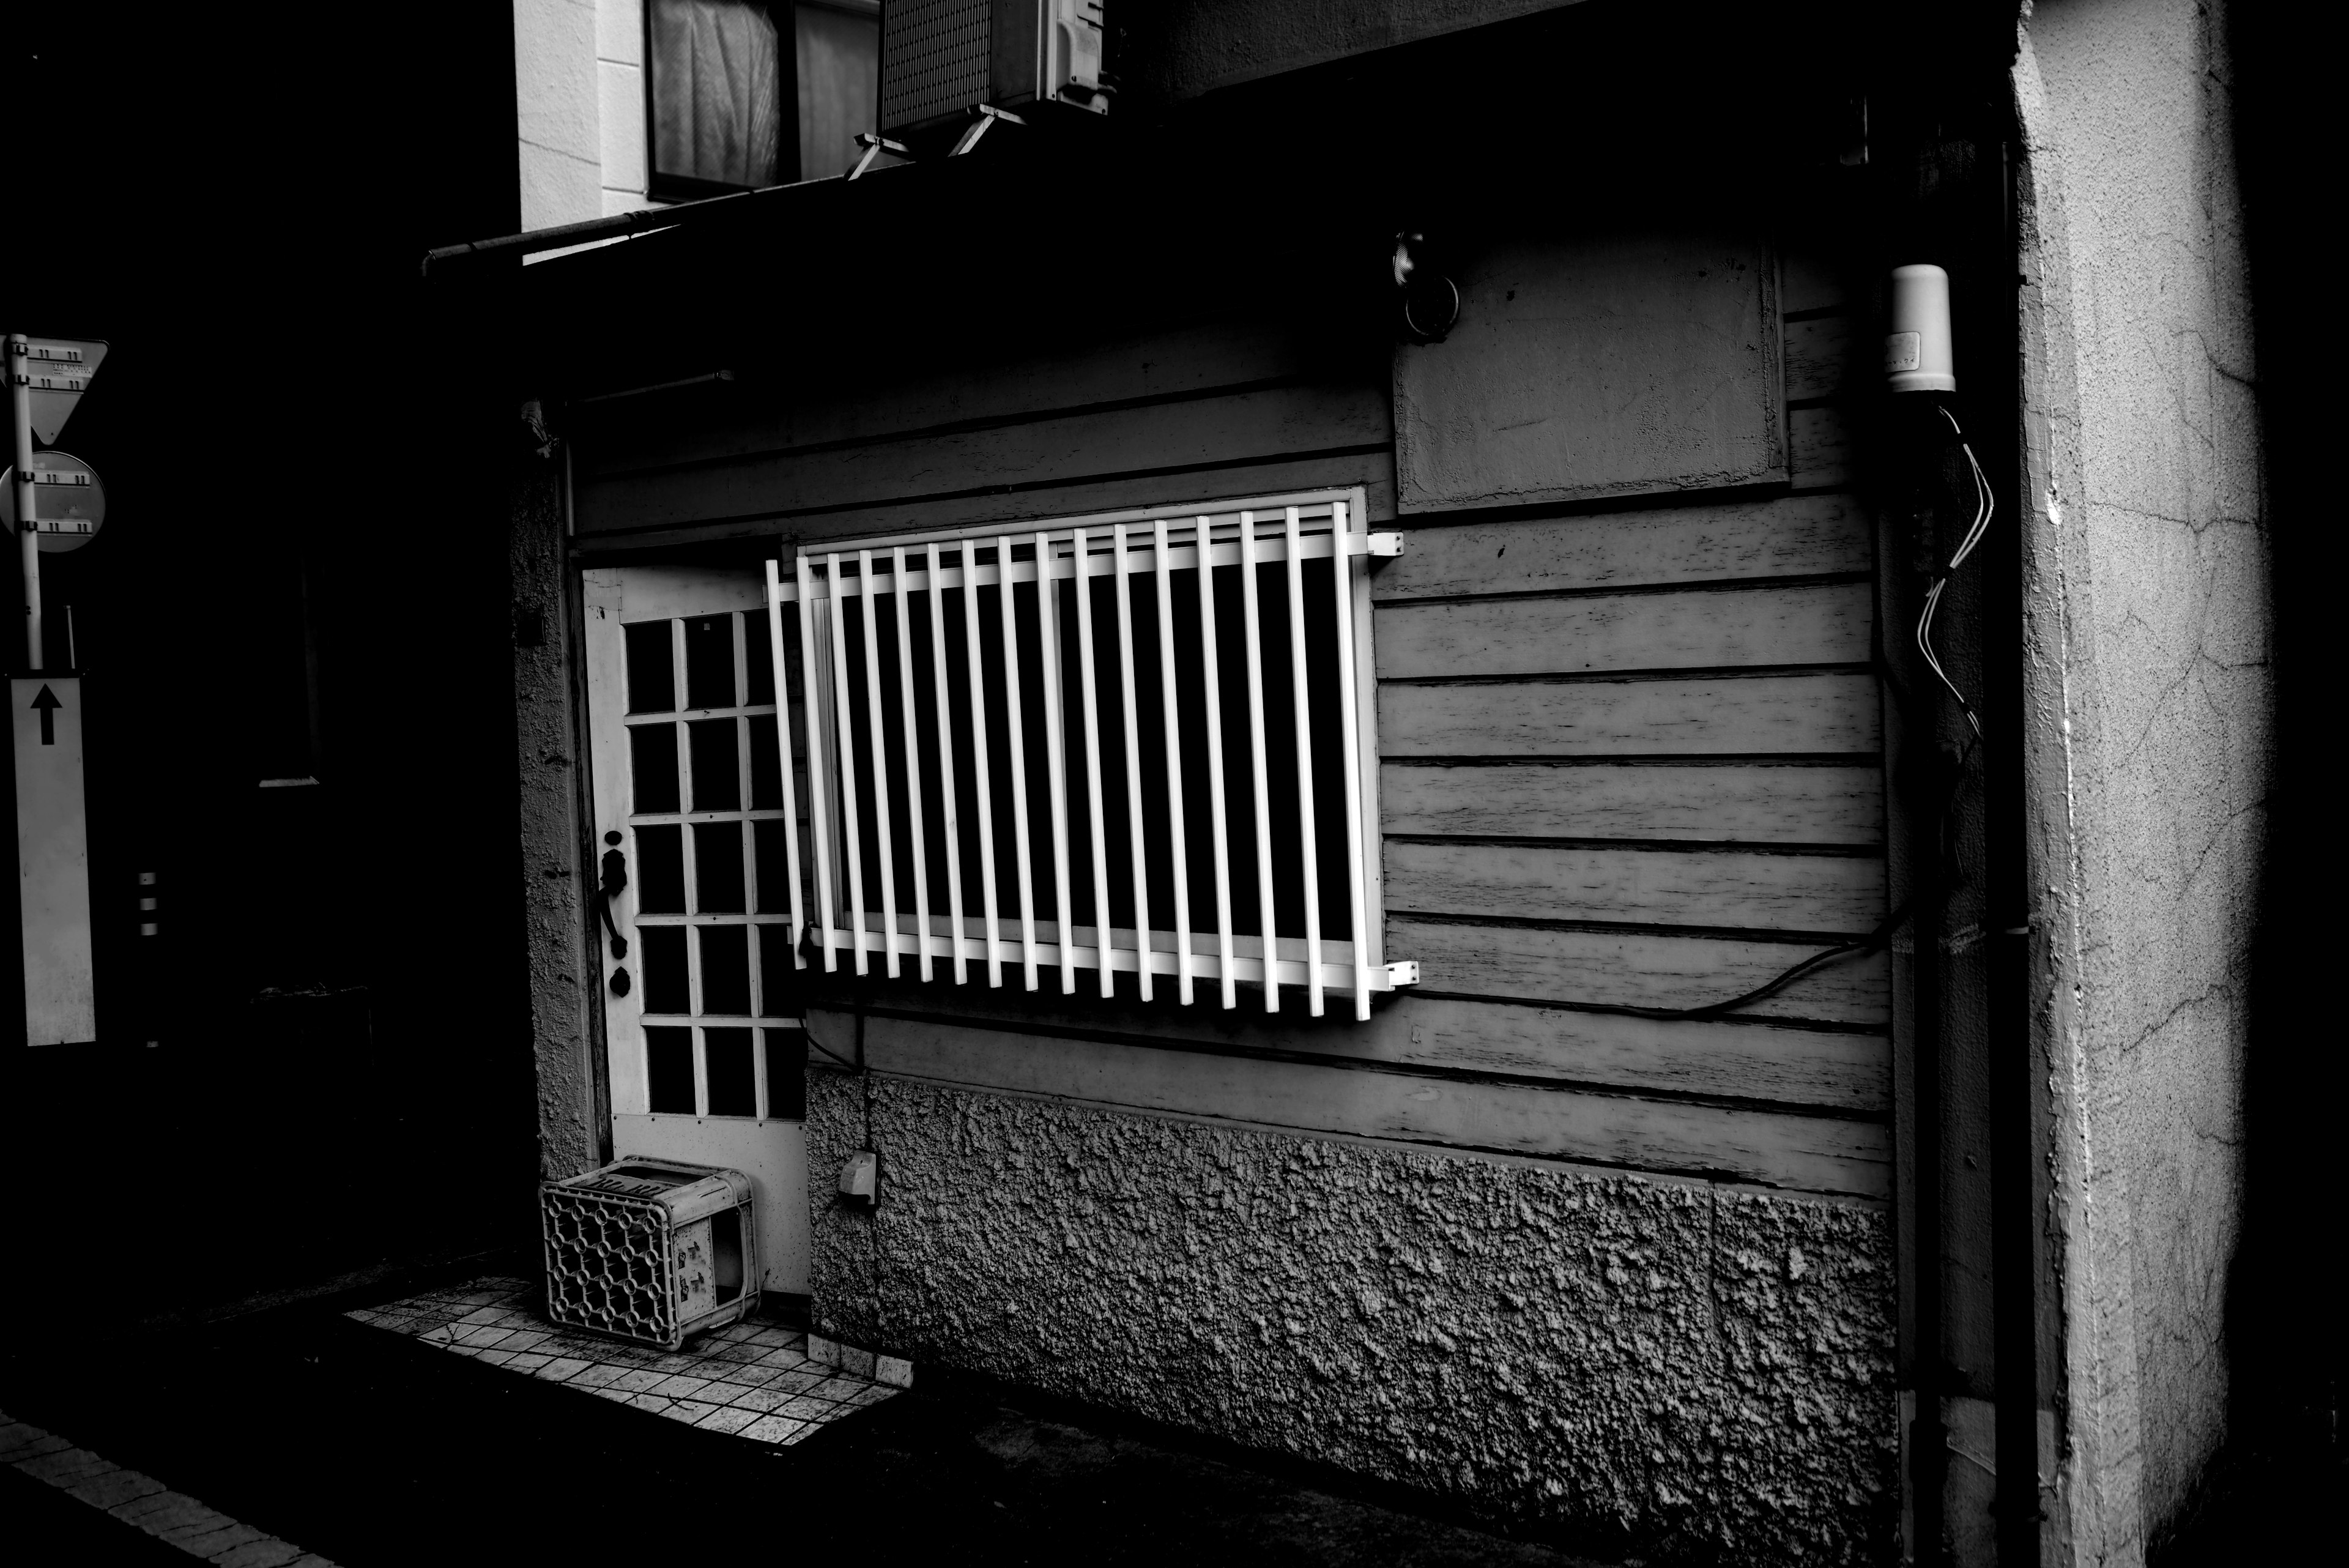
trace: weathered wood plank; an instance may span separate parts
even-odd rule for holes
[[[1856,450],[1848,413],[1837,405],[1821,405],[1792,410],[1789,419],[1794,448],[1793,482],[1796,489],[1817,489],[1851,483]]]
[[[1862,932],[1873,927],[1885,912],[1884,863],[1876,857],[1770,853],[1566,847],[1515,842],[1389,840],[1383,846],[1386,909],[1397,912],[1776,930]]]
[[[1851,306],[1865,294],[1856,284],[1847,250],[1832,244],[1836,217],[1815,208],[1791,215],[1785,228],[1791,238],[1781,251],[1781,310],[1788,316]]]
[[[1883,779],[1877,765],[1796,766],[1754,763],[1707,765],[1447,764],[1418,765],[1389,762],[1382,766],[1380,796],[1383,831],[1393,834],[1586,838],[1675,839],[1775,844],[1879,845],[1883,836]]]
[[[1420,960],[1424,990],[1533,1002],[1579,1002],[1670,1008],[1702,1006],[1741,994],[1771,979],[1815,950],[1803,945],[1640,933],[1603,933],[1470,925],[1396,918],[1389,919],[1385,950],[1391,958]],[[1751,1015],[1886,1027],[1889,1018],[1889,966],[1878,954],[1844,960],[1807,975],[1777,996],[1747,1009]]]
[[[1140,472],[1383,446],[1388,439],[1388,402],[1381,389],[1360,385],[1327,383],[1282,387],[1201,401],[1066,415],[1030,424],[804,452],[763,452],[724,463],[616,474],[577,487],[574,521],[581,535],[870,504],[901,505],[930,497],[997,488],[1069,484]]]
[[[1056,346],[1039,354],[982,354],[943,367],[906,367],[891,356],[807,385],[795,379],[784,387],[736,384],[695,397],[646,398],[582,407],[574,472],[585,479],[658,464],[758,454],[824,444],[863,442],[960,423],[1013,420],[1115,402],[1187,397],[1272,379],[1314,375],[1325,355],[1290,323],[1276,320],[1237,320],[1190,325],[1097,343]]]
[[[1837,395],[1857,384],[1859,335],[1857,325],[1847,317],[1826,317],[1787,324],[1785,330],[1786,392],[1789,401]]]
[[[1584,1083],[1835,1107],[1864,1114],[1885,1111],[1891,1104],[1889,1043],[1882,1036],[1729,1023],[1651,1020],[1449,998],[1408,996],[1392,1011],[1403,1027],[1394,1059],[1408,1064],[1574,1080]]]
[[[1263,1126],[1606,1164],[1665,1173],[1719,1177],[1797,1189],[1883,1197],[1889,1189],[1889,1131],[1879,1123],[1626,1097],[1582,1090],[1475,1082],[1038,1036],[900,1019],[873,1018],[865,1029],[866,1059],[873,1071],[991,1090],[1075,1099],[1137,1111],[1213,1116]]]
[[[1510,239],[1462,258],[1454,274],[1464,302],[1459,323],[1443,343],[1399,348],[1393,376],[1397,480],[1404,513],[1722,487],[1777,480],[1786,473],[1775,262],[1753,236],[1650,230]]]
[[[1609,681],[1382,685],[1379,690],[1380,750],[1383,756],[1527,757],[1595,755],[1817,754],[1874,753],[1879,744],[1879,705],[1873,676],[1861,672]]]
[[[1381,607],[1374,623],[1379,675],[1386,679],[1439,678],[1865,662],[1869,657],[1875,590],[1867,581],[1740,589],[1459,601],[1420,601]]]
[[[766,518],[600,534],[582,542],[582,548],[607,560],[626,550],[667,550],[679,544],[747,539],[777,542],[788,551],[802,539],[849,540],[857,536],[995,524],[1021,524],[1043,519],[1164,504],[1185,509],[1272,493],[1362,485],[1367,515],[1375,524],[1394,518],[1391,462],[1381,452],[1243,464],[1200,472],[1123,476],[1011,492],[919,499],[885,505],[860,505],[781,519]]]
[[[1574,1081],[1588,1085],[1750,1099],[1872,1114],[1890,1105],[1889,1045],[1883,1036],[1738,1022],[1656,1021],[1538,1006],[1400,992],[1359,1024],[1347,1013],[1313,1021],[1293,1005],[1276,1014],[1262,1013],[1259,996],[1244,989],[1241,1008],[1228,1013],[1214,1006],[1182,1009],[1139,1002],[1128,986],[1117,1001],[950,984],[944,977],[929,985],[911,981],[885,989],[883,1004],[980,1026],[1209,1044],[1232,1049]],[[817,1024],[823,1040],[853,1039],[853,1021],[843,1012],[840,1033]]]
[[[1722,504],[1414,529],[1407,535],[1402,556],[1380,563],[1371,579],[1375,601],[1528,591],[1582,590],[1687,582],[1866,572],[1872,566],[1872,529],[1865,511],[1845,495],[1809,495]]]

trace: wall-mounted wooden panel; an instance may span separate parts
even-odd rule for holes
[[[1399,504],[1405,514],[1475,505],[1546,502],[1762,483],[1786,478],[1787,454],[1781,397],[1775,264],[1759,242],[1741,236],[1661,233],[1521,239],[1497,244],[1461,265],[1462,316],[1445,341],[1399,348],[1393,375]]]
[[[1390,761],[1382,767],[1380,798],[1383,829],[1390,834],[1685,840],[1723,843],[1878,845],[1882,841],[1883,779],[1877,764],[1800,766],[1765,763],[1703,764],[1416,764]]]
[[[1864,932],[1884,913],[1884,862],[1872,857],[1706,850],[1682,851],[1551,846],[1520,841],[1389,840],[1384,846],[1385,908],[1396,912],[1766,930]]]
[[[1780,576],[1807,576],[1865,573],[1872,567],[1872,525],[1862,509],[1845,494],[1822,494],[1711,505],[1594,514],[1412,529],[1401,556],[1378,563],[1371,587],[1376,602],[1473,595],[1583,590]]]
[[[1262,1125],[1716,1177],[1802,1189],[1882,1197],[1889,1191],[1889,1131],[1881,1123],[1620,1096],[1573,1089],[1454,1080],[1047,1037],[1019,1036],[950,1024],[875,1017],[866,1024],[866,1061],[873,1071],[996,1090],[1071,1098],[1142,1110],[1215,1116]]]
[[[1871,583],[1858,582],[1693,591],[1414,602],[1381,607],[1374,629],[1381,678],[1444,678],[1659,670],[1862,663],[1869,658],[1874,595]]]
[[[1805,945],[1663,934],[1598,932],[1479,925],[1394,917],[1388,921],[1386,952],[1422,961],[1423,987],[1430,992],[1518,1000],[1670,1008],[1702,1006],[1734,997],[1774,978],[1814,949]],[[1782,993],[1745,1010],[1751,1015],[1886,1027],[1889,1019],[1889,967],[1883,954],[1846,959],[1809,974]]]
[[[1540,756],[1875,753],[1879,742],[1878,704],[1874,677],[1865,671],[1811,674],[1617,680],[1382,684],[1379,691],[1381,755],[1525,758]]]

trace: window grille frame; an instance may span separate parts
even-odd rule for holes
[[[1284,992],[1303,990],[1310,1015],[1323,1016],[1328,992],[1351,992],[1357,1020],[1370,1018],[1372,995],[1418,981],[1417,963],[1385,959],[1370,559],[1401,553],[1400,535],[1371,532],[1361,486],[807,543],[765,564],[782,754],[805,745],[807,845],[787,834],[793,929],[815,936],[823,971],[837,973],[843,950],[863,977],[877,953],[886,977],[1003,986],[1009,970],[1032,992],[1057,969],[1061,995],[1076,994],[1080,971],[1093,971],[1101,997],[1112,997],[1116,974],[1133,974],[1144,1002],[1166,978],[1187,1006],[1206,981],[1229,1011],[1243,985],[1261,992],[1266,1013],[1284,1012]],[[1207,533],[1206,566],[1288,565],[1285,578],[1306,932],[1281,936],[1274,924],[1258,573],[1240,571],[1248,664],[1248,766],[1260,929],[1275,931],[1269,967],[1262,937],[1235,931],[1226,762],[1231,744],[1220,714],[1214,591],[1198,594],[1216,907],[1203,927],[1190,906],[1171,596],[1174,572],[1202,570],[1197,535]],[[1148,916],[1146,943],[1130,928],[1074,924],[1070,845],[1087,834],[1096,922],[1110,910],[1103,794],[1123,784],[1130,826],[1143,815],[1132,618],[1133,578],[1154,577],[1174,885],[1162,895],[1148,886],[1140,833],[1128,826],[1137,909]],[[1117,670],[1102,669],[1091,592],[1076,592],[1074,616],[1062,616],[1058,593],[1038,592],[1038,652],[1043,680],[1042,712],[1027,714],[1016,674],[998,691],[981,678],[978,588],[1116,577]],[[946,722],[948,652],[942,593],[961,592],[973,736],[989,735],[983,703],[1004,705],[1013,763],[999,784],[983,754],[972,757],[981,888],[965,889],[951,724]],[[880,636],[863,636],[863,685],[877,820],[859,821],[849,652],[834,606],[855,599],[864,628],[879,628],[876,605],[894,598],[902,763],[893,768],[884,742]],[[1340,933],[1324,933],[1311,754],[1315,709],[1333,701],[1350,786],[1342,788],[1347,896]],[[1332,558],[1337,690],[1317,693],[1306,666],[1304,563]],[[1040,919],[1022,735],[1036,722],[1044,727],[1054,919]],[[927,618],[938,735],[935,768],[916,743],[911,618]],[[1079,668],[1086,775],[1083,800],[1071,801],[1064,689],[1072,659]],[[932,909],[922,791],[940,799],[948,839],[941,854],[950,908]],[[896,849],[887,787],[904,783],[915,909],[896,908]],[[1011,788],[1017,888],[999,888],[992,796],[1003,783]],[[1100,710],[1118,703],[1124,757],[1103,757]],[[867,904],[862,862],[867,836],[878,845],[879,908]],[[795,768],[784,767],[786,817],[802,820]],[[1002,616],[1006,671],[1018,671],[1011,618]],[[792,697],[800,699],[802,736],[790,733]],[[812,967],[804,940],[793,947],[797,968]],[[803,680],[789,679],[795,647]]]

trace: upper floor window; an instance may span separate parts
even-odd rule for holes
[[[651,195],[672,201],[759,188],[842,173],[854,158],[854,135],[872,127],[877,82],[878,5],[866,0],[823,0],[823,4],[770,5],[752,0],[645,0]]]

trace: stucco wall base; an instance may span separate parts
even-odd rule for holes
[[[814,1182],[813,1311],[818,1331],[1460,1499],[1490,1514],[1580,1530],[1686,1560],[1771,1563],[1889,1562],[1898,1514],[1891,1241],[1885,1213],[1854,1204],[1319,1139],[821,1070],[810,1072],[808,1137]],[[882,1199],[871,1213],[825,1201],[826,1176],[864,1146],[882,1153]]]

